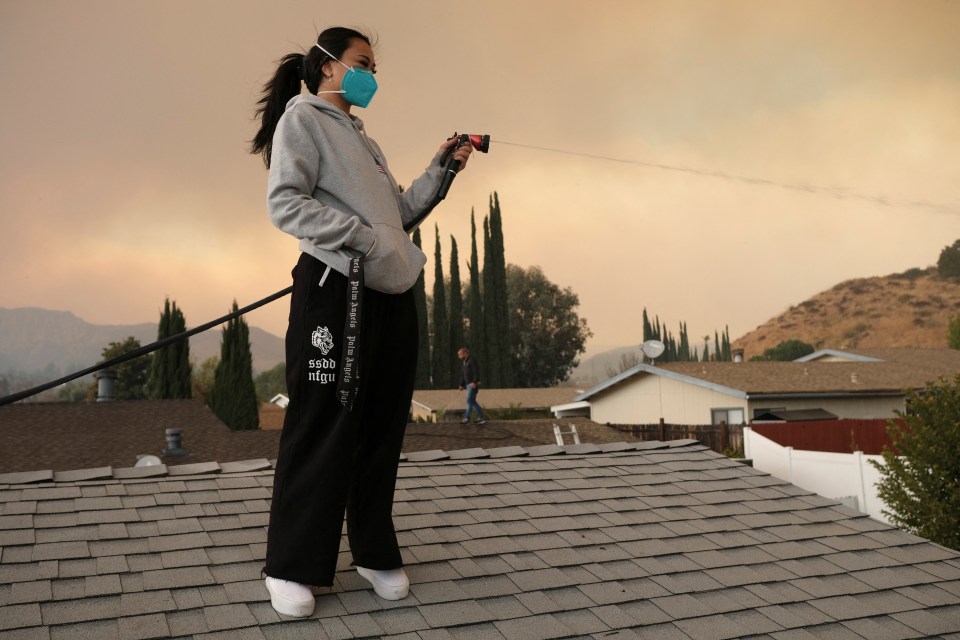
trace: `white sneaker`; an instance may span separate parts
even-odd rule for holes
[[[405,573],[402,568],[387,570],[373,570],[358,566],[356,568],[359,575],[371,583],[377,595],[386,600],[399,600],[404,598],[408,595],[409,587],[409,581]]]
[[[279,614],[295,617],[307,617],[312,614],[315,602],[314,597],[309,586],[294,582],[274,578],[267,576],[264,581],[271,598],[271,605]]]

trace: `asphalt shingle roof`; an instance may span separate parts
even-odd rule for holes
[[[550,387],[548,388],[510,388],[506,389],[492,388],[482,388],[477,400],[486,409],[504,409],[513,407],[520,409],[548,409],[553,406],[571,402],[578,392],[574,387]],[[449,410],[465,411],[465,392],[454,389],[442,389],[440,390],[415,390],[413,398],[414,402],[434,411]]]
[[[61,471],[105,466],[130,467],[136,463],[138,454],[164,456],[166,429],[182,429],[184,444],[191,454],[187,459],[173,458],[166,460],[172,464],[226,460],[239,460],[256,457],[274,457],[278,448],[279,431],[248,431],[232,432],[200,400],[137,400],[129,401],[86,403],[18,403],[0,407],[0,472],[42,469]]]
[[[129,473],[139,454],[156,455],[167,465],[204,464],[212,465],[207,471],[215,470],[215,461],[276,458],[281,432],[277,430],[259,431],[231,431],[199,400],[139,400],[95,403],[21,403],[0,407],[0,473],[49,470],[58,473],[81,469],[101,468],[101,477],[110,477],[114,472]],[[491,420],[482,426],[447,423],[408,424],[404,443],[404,451],[445,448],[528,446],[555,442],[553,424],[560,425],[567,432],[572,424],[577,426],[582,441],[605,442],[624,439],[625,435],[617,430],[579,418],[573,419],[502,421]],[[169,428],[182,429],[183,447],[189,452],[184,458],[165,456],[165,430]]]
[[[223,466],[222,472],[148,478],[119,478],[9,484],[25,477],[0,476],[0,638],[197,638],[206,639],[389,638],[405,640],[591,638],[960,638],[960,554],[911,535],[712,452],[695,441],[667,443],[615,443],[598,446],[479,449],[471,457],[443,451],[409,454],[398,475],[394,515],[411,585],[411,597],[397,602],[380,601],[352,569],[345,543],[334,588],[318,596],[315,613],[307,620],[283,620],[271,609],[260,574],[264,556],[272,471]]]

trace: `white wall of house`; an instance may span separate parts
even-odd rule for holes
[[[745,426],[743,433],[745,457],[752,459],[755,468],[830,499],[839,500],[878,520],[889,522],[882,512],[884,505],[877,495],[876,485],[881,475],[868,461],[873,460],[882,462],[882,455],[865,455],[859,452],[848,454],[797,450],[792,447],[784,447]],[[854,505],[851,497],[857,498]]]
[[[747,416],[747,400],[695,385],[657,375],[639,374],[610,389],[591,397],[591,420],[602,423],[629,424],[655,424],[662,416],[667,423],[678,424],[711,424],[711,409],[742,409]]]
[[[772,400],[762,399],[751,399],[749,416],[751,421],[756,409],[780,408],[789,410],[812,409],[824,409],[844,419],[889,419],[895,416],[895,410],[904,410],[904,396],[891,397],[845,398],[822,398],[776,399]]]
[[[757,409],[825,409],[844,419],[888,419],[893,417],[895,410],[904,410],[904,397],[900,396],[811,398],[747,399],[710,388],[664,376],[641,373],[630,378],[613,387],[590,397],[591,419],[600,423],[631,424],[655,424],[661,417],[669,424],[710,424],[718,421],[712,419],[715,410],[728,408],[730,417],[726,421],[731,424],[740,422],[734,418],[741,410],[746,422],[751,422]]]

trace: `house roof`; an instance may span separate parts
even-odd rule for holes
[[[832,420],[837,420],[838,416],[824,409],[816,408],[814,409],[782,410],[773,410],[765,411],[755,416],[752,422],[755,423],[766,421],[801,422]]]
[[[832,349],[822,349],[796,359],[795,362],[806,362],[822,360],[825,361],[832,359],[837,359],[849,361],[858,361],[862,362],[877,361],[880,359],[868,356],[842,350]]]
[[[838,358],[854,362],[859,361],[864,362],[879,361],[896,362],[909,365],[929,366],[941,368],[957,367],[960,351],[947,348],[859,348],[855,351],[829,349],[821,350],[797,359],[797,363],[822,358]]]
[[[766,396],[812,394],[819,395],[842,394],[870,395],[874,394],[902,394],[904,389],[921,387],[941,376],[954,376],[960,369],[960,351],[948,349],[890,349],[872,351],[871,355],[883,351],[887,359],[855,362],[820,361],[802,362],[673,362],[655,366],[640,364],[578,395],[575,400],[585,400],[596,396],[638,375],[656,375],[674,379],[742,398]]]
[[[61,471],[108,466],[122,468],[134,466],[140,454],[156,455],[169,464],[275,457],[279,441],[279,431],[230,431],[200,400],[139,400],[90,403],[18,403],[0,407],[0,472],[46,469]],[[164,457],[166,447],[165,430],[170,428],[183,429],[183,445],[189,453],[185,458]]]
[[[412,585],[410,598],[392,603],[378,599],[349,566],[349,552],[342,553],[333,591],[319,595],[312,618],[283,621],[271,608],[261,579],[272,474],[267,470],[160,478],[0,484],[0,637],[70,639],[190,637],[205,639],[388,638],[397,640],[571,638],[902,638],[960,633],[960,555],[714,453],[693,441],[497,451],[418,454],[399,466],[394,516]]]
[[[272,474],[270,470],[190,475],[174,478],[0,484],[0,637],[47,638],[339,638],[451,639],[456,638],[906,638],[960,633],[960,555],[714,453],[693,441],[423,454],[400,464],[394,514],[411,584],[411,597],[394,603],[378,599],[349,566],[349,551],[342,551],[334,589],[319,596],[312,618],[284,621],[271,608],[261,579]]]
[[[495,389],[482,388],[477,401],[486,409],[504,409],[514,407],[526,409],[548,409],[552,406],[571,402],[579,391],[573,387],[550,387],[544,388]],[[447,390],[418,390],[414,392],[413,401],[428,411],[455,410],[463,410],[465,406],[465,392],[454,389]]]
[[[231,431],[201,402],[188,400],[162,400],[89,403],[21,403],[0,407],[0,473],[25,471],[44,472],[48,475],[86,469],[101,469],[100,475],[130,474],[139,454],[157,455],[165,465],[178,466],[215,463],[224,460],[274,459],[277,454],[281,430]],[[452,424],[408,424],[403,447],[404,451],[543,445],[554,443],[553,424],[561,424],[566,431],[572,423],[580,430],[582,440],[602,443],[623,439],[623,433],[583,418],[566,419],[504,421],[490,420],[481,427]],[[166,428],[180,428],[188,455],[181,457],[164,456]],[[269,404],[267,417],[282,418],[282,409]]]

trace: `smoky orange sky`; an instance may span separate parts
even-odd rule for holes
[[[175,299],[192,327],[287,286],[298,244],[269,224],[264,203],[266,173],[259,158],[246,153],[257,95],[282,55],[307,48],[326,25],[358,26],[376,34],[379,91],[368,109],[355,111],[382,146],[400,183],[410,183],[453,131],[491,134],[490,154],[476,155],[424,227],[428,290],[432,283],[434,224],[440,227],[445,274],[449,272],[450,235],[456,236],[465,275],[471,207],[480,223],[492,191],[499,192],[508,261],[523,266],[539,265],[553,282],[576,291],[593,334],[587,353],[640,342],[644,306],[674,330],[684,320],[693,343],[727,324],[734,339],[798,302],[847,278],[882,275],[934,264],[941,249],[960,237],[960,5],[955,0],[868,1],[575,1],[259,2],[248,0],[38,1],[0,0],[0,306],[70,310],[91,323],[156,322],[165,296]],[[286,328],[286,300],[250,314],[248,322],[281,336]]]

